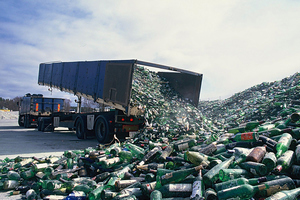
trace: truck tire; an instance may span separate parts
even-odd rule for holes
[[[40,131],[45,132],[45,124],[44,120],[41,120],[40,123]]]
[[[78,118],[77,122],[76,120],[76,126],[75,124],[76,130],[76,134],[78,139],[84,139],[85,129],[84,122],[82,118]]]
[[[41,121],[42,121],[39,117],[38,122],[38,128],[37,126],[38,131],[41,131]]]
[[[103,117],[101,116],[96,119],[95,126],[95,134],[97,139],[99,143],[104,144],[110,142],[112,139],[112,135],[109,134],[109,128],[107,120]]]
[[[23,123],[22,120],[23,117],[23,122],[24,120],[24,116],[19,116],[18,121],[19,126],[23,127],[24,126],[24,122]]]
[[[29,118],[26,114],[24,117],[24,128],[29,128],[29,119],[27,118]]]

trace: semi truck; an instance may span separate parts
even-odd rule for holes
[[[66,127],[76,130],[76,134],[79,139],[84,139],[90,135],[96,136],[98,142],[103,144],[111,141],[116,133],[119,140],[126,138],[132,132],[136,132],[143,127],[145,121],[143,116],[136,107],[132,106],[131,101],[133,79],[133,75],[137,66],[148,67],[154,68],[161,71],[157,72],[159,76],[163,77],[168,80],[169,84],[183,97],[189,99],[191,103],[197,106],[199,98],[202,80],[202,74],[197,73],[173,67],[134,59],[128,60],[109,60],[87,61],[63,62],[55,62],[41,63],[39,67],[38,84],[73,94],[78,97],[77,113],[61,112],[52,113],[51,116],[40,118],[39,129],[45,131],[47,126],[52,130],[57,127]],[[82,97],[92,100],[111,109],[107,111],[83,113],[80,110]]]
[[[26,127],[24,128],[36,127],[38,126],[38,122],[40,117],[48,117],[52,115],[52,113],[57,112],[63,112],[64,110],[64,103],[65,99],[57,98],[49,98],[45,97],[44,98],[42,94],[33,94],[27,93],[26,95],[22,97],[20,102],[18,102],[19,106],[19,115],[18,122],[19,126]]]

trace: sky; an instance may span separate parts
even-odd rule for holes
[[[203,78],[200,96],[201,100],[225,99],[236,93],[263,82],[270,82],[279,80],[299,72],[300,62],[300,1],[292,0],[225,0],[216,0],[212,1],[202,0],[153,0],[149,1],[141,0],[117,0],[113,1],[103,0],[0,0],[0,97],[12,99],[17,96],[22,96],[28,93],[39,93],[49,97],[57,97],[74,99],[74,95],[54,89],[51,93],[46,86],[37,85],[39,63],[55,61],[79,61],[135,59],[171,66],[203,74]]]

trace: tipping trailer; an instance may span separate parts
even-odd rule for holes
[[[44,117],[48,117],[53,114],[51,113],[64,111],[64,99],[43,97],[43,95],[41,94],[32,94],[28,93],[23,97],[22,97],[20,102],[18,102],[19,106],[19,118],[18,120],[19,126],[24,126],[25,128],[34,127],[38,126],[38,122],[39,118]]]
[[[49,63],[40,63],[39,70],[38,84],[61,90],[76,95],[79,99],[77,113],[53,113],[51,117],[42,119],[43,126],[51,126],[54,128],[60,126],[71,128],[75,128],[77,137],[83,139],[90,135],[95,135],[100,144],[109,142],[113,139],[113,135],[117,134],[118,138],[122,139],[129,135],[130,132],[136,132],[143,126],[145,121],[143,117],[136,107],[131,107],[130,103],[132,90],[133,76],[136,66],[152,67],[165,70],[157,74],[167,79],[172,87],[185,98],[187,98],[196,106],[198,105],[202,79],[202,74],[196,73],[189,71],[168,66],[137,60],[102,60],[98,61],[57,62]],[[108,111],[84,113],[80,113],[80,101],[81,97],[91,99],[100,104],[113,108]]]

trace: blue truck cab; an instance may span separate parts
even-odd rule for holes
[[[22,97],[20,102],[19,103],[19,118],[18,120],[19,126],[22,126],[26,128],[32,127],[36,127],[38,126],[38,122],[40,117],[47,117],[56,112],[60,112],[64,111],[64,103],[65,99],[57,98],[51,98],[45,97],[44,98],[42,94],[33,94],[27,93],[26,95]]]

